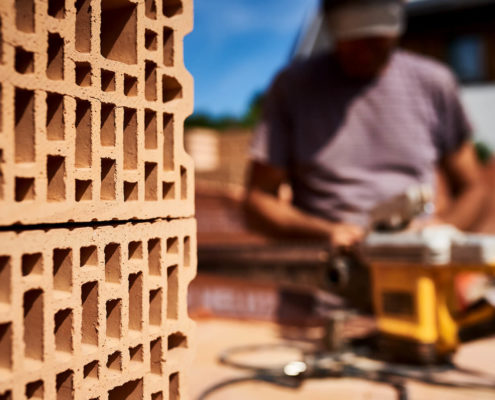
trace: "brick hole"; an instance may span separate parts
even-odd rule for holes
[[[50,201],[57,202],[64,201],[66,197],[66,188],[65,181],[66,175],[65,158],[60,156],[53,156],[49,155],[47,158],[47,200]]]
[[[74,396],[74,391],[73,376],[74,374],[72,370],[68,370],[61,373],[57,374],[56,379],[56,400],[73,400]]]
[[[21,264],[22,276],[35,275],[41,275],[43,272],[43,258],[41,253],[35,253],[31,254],[26,254],[22,255]]]
[[[0,400],[11,400],[13,399],[12,394],[13,393],[9,390],[6,391],[0,394]]]
[[[169,376],[169,395],[168,400],[180,400],[180,390],[179,373],[177,372],[170,375]]]
[[[46,126],[47,140],[64,140],[65,136],[65,132],[64,109],[64,98],[62,95],[53,93],[47,93],[46,102],[47,107]]]
[[[24,329],[24,354],[26,358],[43,361],[43,350],[44,326],[43,311],[44,309],[43,294],[42,290],[36,289],[24,293],[23,301]]]
[[[130,182],[124,181],[124,201],[134,201],[138,200],[138,183],[136,182]]]
[[[150,325],[160,326],[162,322],[162,292],[161,288],[156,290],[151,290],[149,293],[149,321]]]
[[[124,141],[123,145],[124,157],[124,169],[137,169],[138,158],[137,145],[137,114],[136,109],[124,108]]]
[[[101,113],[100,137],[100,141],[102,146],[115,146],[115,106],[112,104],[101,104]]]
[[[129,275],[129,329],[139,331],[142,329],[143,303],[143,278],[142,273],[138,273]]]
[[[61,352],[72,353],[73,349],[73,341],[72,337],[73,327],[73,311],[70,309],[66,309],[60,311],[55,314],[54,321],[55,346],[56,350]]]
[[[167,17],[172,17],[176,15],[181,14],[183,11],[182,3],[181,0],[163,0],[163,14]]]
[[[48,3],[48,15],[53,17],[56,18],[60,19],[64,18],[65,14],[65,0],[49,0]]]
[[[153,201],[157,200],[158,182],[158,168],[156,163],[145,162],[145,201]]]
[[[34,178],[15,178],[15,199],[17,202],[30,200],[34,200],[35,196],[35,182]]]
[[[143,380],[141,379],[133,381],[123,384],[122,386],[116,387],[108,392],[108,400],[143,400]]]
[[[151,19],[156,19],[157,17],[157,13],[156,4],[155,0],[146,0],[145,3],[145,16]]]
[[[128,244],[128,258],[131,259],[142,259],[143,255],[142,242],[138,241],[133,241]]]
[[[183,242],[183,262],[185,267],[189,267],[191,264],[191,240],[189,236],[185,236]]]
[[[148,266],[150,275],[159,276],[161,275],[161,240],[157,238],[148,240]]]
[[[157,33],[153,31],[146,29],[145,32],[145,48],[148,50],[152,51],[156,51],[158,42],[157,37]]]
[[[163,61],[164,65],[170,67],[174,65],[174,37],[173,30],[167,27],[164,27],[163,34]]]
[[[162,341],[160,337],[150,343],[150,372],[153,374],[162,375],[162,358],[163,360],[162,351]]]
[[[167,268],[167,319],[178,319],[178,284],[179,286],[178,277],[178,266],[176,265]]]
[[[175,199],[175,183],[173,182],[162,182],[162,196],[164,200],[171,200]]]
[[[162,80],[162,87],[163,103],[182,98],[182,87],[176,78],[167,75],[163,75]]]
[[[49,33],[48,36],[47,66],[46,73],[47,77],[52,80],[64,80],[64,40],[59,34],[55,33]]]
[[[27,399],[43,399],[44,397],[44,385],[43,381],[39,380],[34,382],[29,383],[26,385],[25,394]]]
[[[154,62],[146,61],[145,64],[145,96],[146,100],[151,101],[157,101],[157,66]]]
[[[156,112],[147,108],[145,111],[145,149],[155,149],[158,147],[157,138],[157,123]]]
[[[106,365],[108,369],[117,371],[121,371],[122,369],[122,358],[121,353],[117,351],[108,356],[107,363]]]
[[[6,256],[0,256],[0,303],[6,304],[10,304],[11,298],[11,278],[12,274],[11,265],[11,261],[10,257]],[[2,354],[1,350],[0,354]]]
[[[188,195],[188,189],[187,180],[188,182],[187,175],[187,170],[185,167],[181,166],[180,171],[181,192],[181,198],[182,200],[186,200]]]
[[[34,0],[15,0],[16,22],[16,28],[21,31],[29,33],[34,32],[35,28],[35,11]]]
[[[129,357],[131,362],[143,362],[144,360],[144,353],[142,344],[132,348],[129,348]]]
[[[100,200],[115,200],[116,196],[116,161],[111,159],[103,158],[101,161],[101,181]]]
[[[34,72],[34,53],[25,50],[20,47],[15,47],[15,67],[16,71],[22,74],[29,74]]]
[[[106,282],[116,283],[120,283],[121,277],[121,248],[119,244],[115,243],[111,243],[106,246],[104,250],[105,256],[105,278]]]
[[[89,53],[91,49],[91,0],[76,0],[76,15],[75,38],[75,46],[77,51],[85,53]]]
[[[35,162],[35,133],[34,110],[34,92],[17,88],[15,91],[15,163],[31,162]]]
[[[177,237],[167,238],[167,253],[176,254],[178,254],[179,250],[179,242]]]
[[[101,54],[106,58],[128,64],[137,64],[137,5],[126,0],[120,0],[117,2],[113,0],[102,0],[101,5]]]
[[[85,62],[76,62],[75,65],[75,74],[76,84],[79,86],[83,87],[87,87],[91,86],[92,79],[91,76],[91,66],[89,63]]]
[[[80,267],[91,266],[98,266],[98,254],[97,247],[95,246],[89,246],[87,247],[81,247],[80,250]]]
[[[114,72],[102,69],[101,72],[101,87],[102,91],[107,92],[112,92],[116,90],[115,74]]]
[[[174,120],[173,115],[164,113],[163,116],[163,133],[164,139],[163,146],[163,171],[174,171]]]
[[[85,365],[83,371],[83,375],[84,379],[90,378],[97,379],[99,378],[99,362],[100,361],[96,360],[94,361],[89,363]]]
[[[76,168],[91,167],[92,154],[91,127],[91,106],[90,102],[78,99],[76,102],[76,129],[75,152],[75,164]]]
[[[2,355],[0,358],[0,371],[5,370],[12,370],[12,348],[13,344],[12,333],[12,323],[5,323],[0,325],[0,354]]]
[[[98,321],[98,282],[88,282],[82,286],[81,291],[82,315],[82,325],[81,340],[83,344],[98,345],[98,328],[99,330]]]
[[[114,300],[107,301],[106,306],[106,333],[107,337],[115,338],[120,340],[121,334],[121,322],[122,306],[122,302],[119,298]]]
[[[163,396],[162,392],[156,392],[158,393],[153,393],[151,397],[151,400],[163,400]]]
[[[124,77],[124,94],[129,97],[132,97],[137,96],[138,91],[137,90],[137,79],[136,77],[125,74]]]
[[[176,332],[168,336],[168,350],[172,350],[176,348],[187,348],[188,346],[187,341],[187,337],[185,336],[180,332]]]
[[[75,185],[75,198],[77,202],[82,201],[88,201],[92,199],[92,181],[90,180],[76,180]]]
[[[71,249],[53,249],[53,286],[55,290],[70,292],[72,291],[72,268],[73,264],[72,251]]]

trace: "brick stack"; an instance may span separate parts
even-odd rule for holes
[[[0,342],[0,399],[130,399],[187,399],[184,381],[191,355],[193,325],[187,314],[187,286],[196,273],[196,226],[194,216],[192,161],[183,150],[183,121],[192,110],[192,79],[183,66],[182,40],[192,27],[192,1],[186,0],[0,0]]]

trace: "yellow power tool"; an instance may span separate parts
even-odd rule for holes
[[[371,233],[363,246],[365,259],[371,271],[372,279],[372,293],[375,314],[377,318],[382,352],[392,358],[405,359],[428,363],[444,360],[457,350],[459,344],[459,331],[462,327],[495,317],[495,308],[489,305],[474,313],[461,314],[456,311],[454,291],[454,279],[456,274],[467,271],[495,275],[495,236],[464,234],[447,225],[427,228],[419,232],[385,233]]]

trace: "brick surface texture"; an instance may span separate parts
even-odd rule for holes
[[[193,163],[183,150],[183,121],[192,111],[192,77],[184,68],[182,39],[192,28],[192,0],[0,0],[0,14],[2,32],[0,40],[0,209],[0,225],[50,223],[63,223],[69,221],[147,219],[159,217],[184,217],[193,215]]]
[[[187,313],[187,289],[196,272],[196,222],[194,218],[193,164],[183,147],[183,121],[192,111],[192,78],[183,66],[183,38],[192,28],[192,0],[0,0],[0,400],[42,399],[51,400],[187,400],[187,376],[194,343],[194,325]]]
[[[0,398],[88,399],[185,399],[186,387],[182,386],[186,372],[181,365],[189,363],[193,324],[187,315],[187,288],[195,273],[195,223],[191,219],[101,227],[97,228],[55,229],[48,232],[30,231],[19,233],[3,232],[0,244],[0,375]]]

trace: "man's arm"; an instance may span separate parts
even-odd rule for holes
[[[264,227],[266,231],[273,231],[278,235],[311,238],[319,238],[327,240],[336,247],[349,246],[360,240],[364,234],[363,228],[354,225],[332,222],[313,216],[298,209],[291,204],[279,198],[278,193],[280,186],[286,179],[286,172],[282,169],[258,162],[252,162],[248,182],[248,188],[246,200],[246,209],[248,216]]]
[[[450,187],[454,190],[454,200],[450,207],[438,216],[442,221],[453,225],[460,229],[467,230],[471,228],[475,223],[487,201],[487,191],[483,181],[481,172],[473,144],[466,142],[455,152],[449,155],[445,156],[440,165],[445,172],[449,182]]]

